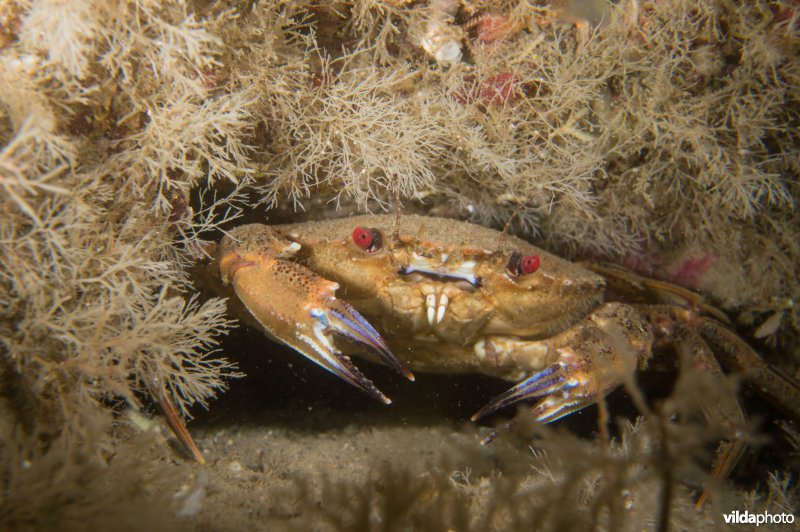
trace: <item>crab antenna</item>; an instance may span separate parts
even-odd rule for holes
[[[395,219],[392,234],[393,239],[395,243],[399,243],[400,239],[400,226],[401,206],[399,188],[397,184],[395,179],[392,179],[392,188],[394,196],[395,202]]]
[[[522,208],[522,205],[518,205],[506,222],[502,231],[499,241],[499,253],[503,254],[504,250],[505,238],[515,217],[517,217],[519,212]]]

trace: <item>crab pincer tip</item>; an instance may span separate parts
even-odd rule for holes
[[[326,315],[330,321],[330,326],[345,337],[370,349],[379,356],[382,361],[409,380],[414,381],[414,376],[402,363],[390,349],[382,337],[362,315],[346,302],[332,297],[326,304],[328,310]]]

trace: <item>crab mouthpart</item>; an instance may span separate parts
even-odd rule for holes
[[[481,285],[480,277],[476,275],[474,271],[476,264],[475,260],[466,260],[455,266],[445,266],[449,255],[446,253],[442,253],[439,261],[419,255],[416,252],[412,254],[412,258],[410,263],[401,267],[399,272],[402,276],[414,273],[420,273],[430,275],[438,278],[442,278],[462,280],[466,281],[474,287],[477,287]]]

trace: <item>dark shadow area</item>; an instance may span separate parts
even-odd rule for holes
[[[233,330],[221,343],[222,355],[236,361],[245,377],[230,381],[230,388],[212,403],[209,411],[196,411],[192,429],[211,430],[233,426],[260,426],[321,433],[357,426],[359,430],[397,426],[417,427],[450,425],[456,427],[472,425],[469,417],[493,397],[510,387],[511,383],[479,375],[444,375],[416,373],[416,382],[409,382],[387,367],[354,357],[355,362],[377,387],[393,400],[392,405],[384,405],[344,382],[287,347],[274,342],[250,327],[242,326]],[[778,423],[784,419],[746,386],[742,394],[743,403],[750,419],[758,426],[764,445],[749,449],[734,473],[733,481],[752,489],[763,481],[766,472],[780,469],[797,471],[800,464]],[[652,406],[670,395],[676,374],[669,371],[646,371],[638,375],[638,382]],[[596,438],[598,429],[598,407],[592,405],[553,424],[584,439]],[[618,388],[606,398],[612,421],[609,427],[611,437],[620,437],[618,419],[634,421],[639,413],[624,388]],[[500,427],[517,413],[517,408],[507,408],[473,425],[481,427]],[[516,439],[500,430],[497,438]],[[714,448],[709,448],[709,457],[713,456]]]
[[[302,430],[321,431],[339,429],[352,424],[397,425],[412,425],[419,426],[447,423],[469,423],[469,417],[491,398],[509,387],[509,383],[477,375],[440,375],[416,373],[416,382],[410,382],[387,367],[355,357],[353,362],[394,402],[390,405],[384,405],[336,377],[289,348],[273,342],[249,327],[239,327],[222,342],[222,355],[237,362],[245,377],[230,381],[230,388],[215,401],[209,412],[197,411],[193,426],[206,428],[228,424],[262,424]]]
[[[471,424],[470,416],[491,399],[514,384],[482,375],[445,375],[416,372],[416,381],[410,382],[387,367],[356,357],[352,360],[394,402],[390,405],[384,405],[311,362],[290,348],[274,342],[250,327],[240,326],[232,331],[221,343],[221,355],[236,362],[245,377],[229,381],[229,389],[212,403],[209,411],[196,411],[192,427],[208,429],[228,425],[267,425],[297,430],[322,431],[341,429],[352,424],[382,426],[419,426],[449,424],[458,425]],[[597,406],[592,406],[556,422],[581,437],[592,438],[597,432]],[[637,412],[626,392],[620,388],[607,398],[612,417],[636,418]],[[514,416],[518,409],[510,407],[480,421],[477,426],[493,427]],[[653,397],[666,396],[670,388],[669,380],[652,376],[653,384],[664,383]]]

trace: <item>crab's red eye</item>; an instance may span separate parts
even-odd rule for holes
[[[540,256],[533,254],[535,255],[529,255],[523,256],[520,262],[520,270],[522,274],[529,274],[533,273],[539,269],[540,263]]]
[[[376,229],[366,228],[357,225],[352,234],[352,238],[355,244],[360,248],[366,251],[371,252],[377,251],[381,246],[382,241],[380,232]]]
[[[372,245],[372,236],[370,231],[359,226],[354,229],[352,236],[353,240],[356,244],[359,247],[366,250]]]
[[[541,262],[539,256],[535,254],[527,255],[523,255],[516,251],[512,253],[506,268],[513,276],[518,276],[531,274],[538,270]]]

